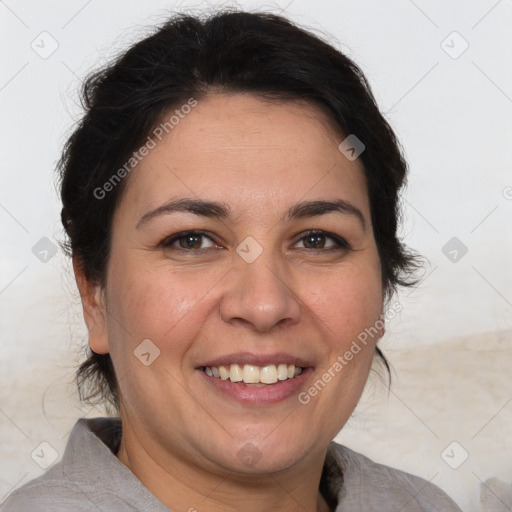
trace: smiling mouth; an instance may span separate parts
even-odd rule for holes
[[[201,367],[202,371],[209,376],[223,380],[228,380],[234,383],[260,385],[262,386],[274,384],[280,381],[291,380],[301,375],[305,368],[292,364],[288,364],[283,363],[279,364],[272,364],[260,367],[255,365],[247,364],[243,365],[235,364],[217,366],[205,366]]]

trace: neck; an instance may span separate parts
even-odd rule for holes
[[[141,439],[125,428],[123,423],[123,433],[120,448],[117,456],[155,497],[169,508],[177,512],[234,512],[242,509],[246,512],[259,512],[273,510],[284,512],[329,512],[329,507],[319,491],[319,484],[326,451],[314,454],[295,466],[279,472],[251,475],[238,474],[223,470],[214,473],[175,454],[166,454],[157,446],[152,445],[151,440]]]

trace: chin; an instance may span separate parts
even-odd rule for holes
[[[257,475],[266,475],[286,470],[298,463],[303,459],[307,451],[306,446],[302,443],[296,443],[290,442],[290,437],[283,437],[277,442],[274,440],[269,443],[264,440],[260,442],[247,441],[240,443],[233,447],[232,456],[227,460],[225,465],[226,469],[240,474],[256,476]],[[223,455],[225,459],[226,451]]]

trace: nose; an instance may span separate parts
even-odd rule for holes
[[[241,258],[237,256],[232,270],[229,274],[229,283],[227,289],[222,298],[220,309],[221,318],[226,322],[232,324],[238,323],[249,325],[253,329],[260,332],[267,332],[272,330],[275,326],[295,323],[300,319],[301,307],[300,300],[293,291],[291,282],[283,267],[277,260],[264,252],[252,263],[248,263]]]

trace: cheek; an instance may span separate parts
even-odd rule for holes
[[[381,298],[380,273],[366,272],[349,272],[339,276],[336,282],[325,284],[322,291],[313,298],[314,317],[318,318],[317,327],[323,330],[325,344],[323,366],[319,371],[318,379],[328,380],[329,391],[321,396],[326,411],[330,411],[337,418],[345,418],[356,406],[368,377],[375,353],[375,345],[379,338],[375,327],[380,317],[382,304]],[[334,429],[338,429],[342,426],[336,425]]]
[[[110,351],[117,375],[123,376],[130,375],[130,378],[121,378],[119,384],[125,407],[134,408],[147,407],[147,396],[160,396],[163,389],[175,390],[174,396],[179,392],[183,368],[187,353],[197,338],[207,313],[207,301],[203,299],[211,285],[204,277],[200,280],[190,273],[186,274],[159,267],[148,269],[139,265],[136,271],[127,267],[123,269],[119,268],[109,282],[112,290],[109,307],[110,311],[108,329]],[[149,353],[146,367],[142,354]]]
[[[109,309],[112,319],[109,326],[109,339],[113,341],[112,351],[126,352],[127,337],[133,349],[145,339],[150,339],[162,350],[184,351],[188,339],[193,338],[193,333],[201,323],[199,319],[207,303],[207,293],[219,279],[214,276],[209,277],[203,273],[172,269],[164,265],[150,267],[134,260],[118,266],[109,275],[109,287],[112,292],[109,296]]]
[[[367,268],[351,269],[329,276],[324,280],[308,278],[308,281],[303,283],[305,301],[320,325],[324,325],[327,338],[331,345],[337,346],[341,350],[367,328],[375,324],[381,312],[382,304],[380,280],[380,273]],[[313,294],[310,290],[316,290]]]

